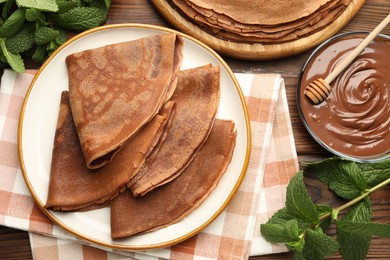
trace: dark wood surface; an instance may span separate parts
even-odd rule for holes
[[[263,73],[279,73],[283,76],[285,80],[288,99],[296,147],[300,161],[312,161],[321,159],[331,155],[316,143],[308,134],[301,123],[296,106],[296,92],[300,70],[312,50],[306,52],[289,58],[280,59],[273,61],[245,61],[224,57],[234,72]],[[159,15],[153,8],[149,2],[145,0],[113,0],[107,23],[140,23],[151,24],[170,27]],[[0,226],[0,259],[32,259],[31,249],[29,243],[28,233],[22,231]],[[354,31],[368,31],[373,29],[390,11],[390,0],[367,0],[364,6],[351,21],[341,32]],[[376,192],[372,196],[373,212],[373,220],[377,222],[390,224],[390,185]],[[305,175],[305,182],[314,200],[319,203],[327,203],[335,207],[341,204],[341,200],[337,198],[313,176]],[[390,238],[373,238],[371,244],[367,259],[390,259]],[[250,259],[292,259],[291,253],[284,253],[271,255],[253,257]],[[383,33],[390,35],[390,26],[386,27]],[[331,228],[328,233],[334,236],[335,230]],[[333,259],[341,259],[341,255],[337,255],[330,258]]]

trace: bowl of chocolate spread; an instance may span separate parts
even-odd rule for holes
[[[315,49],[304,65],[300,76],[297,94],[298,109],[303,123],[310,134],[319,144],[334,154],[352,160],[362,162],[376,162],[390,157],[390,37],[385,35],[378,35],[365,49],[331,84],[331,94],[321,103],[315,106],[303,93],[308,84],[318,78],[325,78],[368,34],[363,32],[341,34],[331,38]]]

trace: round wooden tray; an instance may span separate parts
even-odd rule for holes
[[[200,27],[184,18],[165,0],[150,0],[156,9],[173,27],[202,41],[221,54],[232,57],[249,60],[270,60],[294,55],[305,51],[321,43],[339,31],[348,23],[364,4],[365,0],[352,0],[351,2],[342,14],[332,23],[328,26],[312,35],[294,41],[277,44],[271,44],[253,43],[249,44],[245,43],[238,43],[224,40],[217,38],[203,30]]]

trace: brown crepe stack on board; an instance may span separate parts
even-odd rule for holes
[[[228,0],[218,0],[214,1],[198,0],[168,0],[172,6],[176,9],[186,18],[214,36],[226,40],[244,43],[252,43],[256,42],[265,43],[280,43],[292,41],[301,38],[306,37],[324,28],[334,21],[345,9],[352,0],[320,0],[316,1],[296,0],[289,1],[281,0],[274,1],[260,0],[251,0],[253,1],[241,0],[236,1]]]
[[[157,187],[166,183],[177,177],[190,162],[209,134],[212,128],[219,103],[220,97],[220,74],[219,67],[210,65],[187,70],[179,72],[178,83],[175,92],[170,100],[175,102],[176,106],[175,115],[166,138],[153,160],[148,161],[142,169],[132,180],[128,185],[133,192],[134,196],[143,195]]]
[[[181,50],[183,42],[180,36],[172,33],[147,37],[137,40],[110,45],[69,55],[66,59],[68,70],[70,103],[74,120],[84,156],[88,167],[92,169],[100,167],[110,162],[115,155],[124,145],[133,136],[158,112],[164,102],[168,100],[176,87],[177,77],[182,57]]]
[[[231,160],[235,144],[236,136],[234,125],[232,121],[221,120],[217,119],[209,136],[190,164],[177,178],[166,184],[148,193],[142,197],[133,197],[130,192],[125,192],[119,195],[111,204],[111,234],[112,238],[120,238],[165,227],[181,220],[200,205],[217,185],[227,168]]]

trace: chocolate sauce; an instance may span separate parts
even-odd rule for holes
[[[339,153],[363,160],[377,157],[390,152],[390,38],[379,36],[356,58],[352,64],[331,83],[331,93],[325,101],[315,106],[303,93],[309,83],[320,77],[324,79],[368,34],[362,33],[354,33],[335,38],[314,54],[306,65],[301,80],[299,95],[301,113],[305,122],[316,138],[320,139],[322,144]]]

